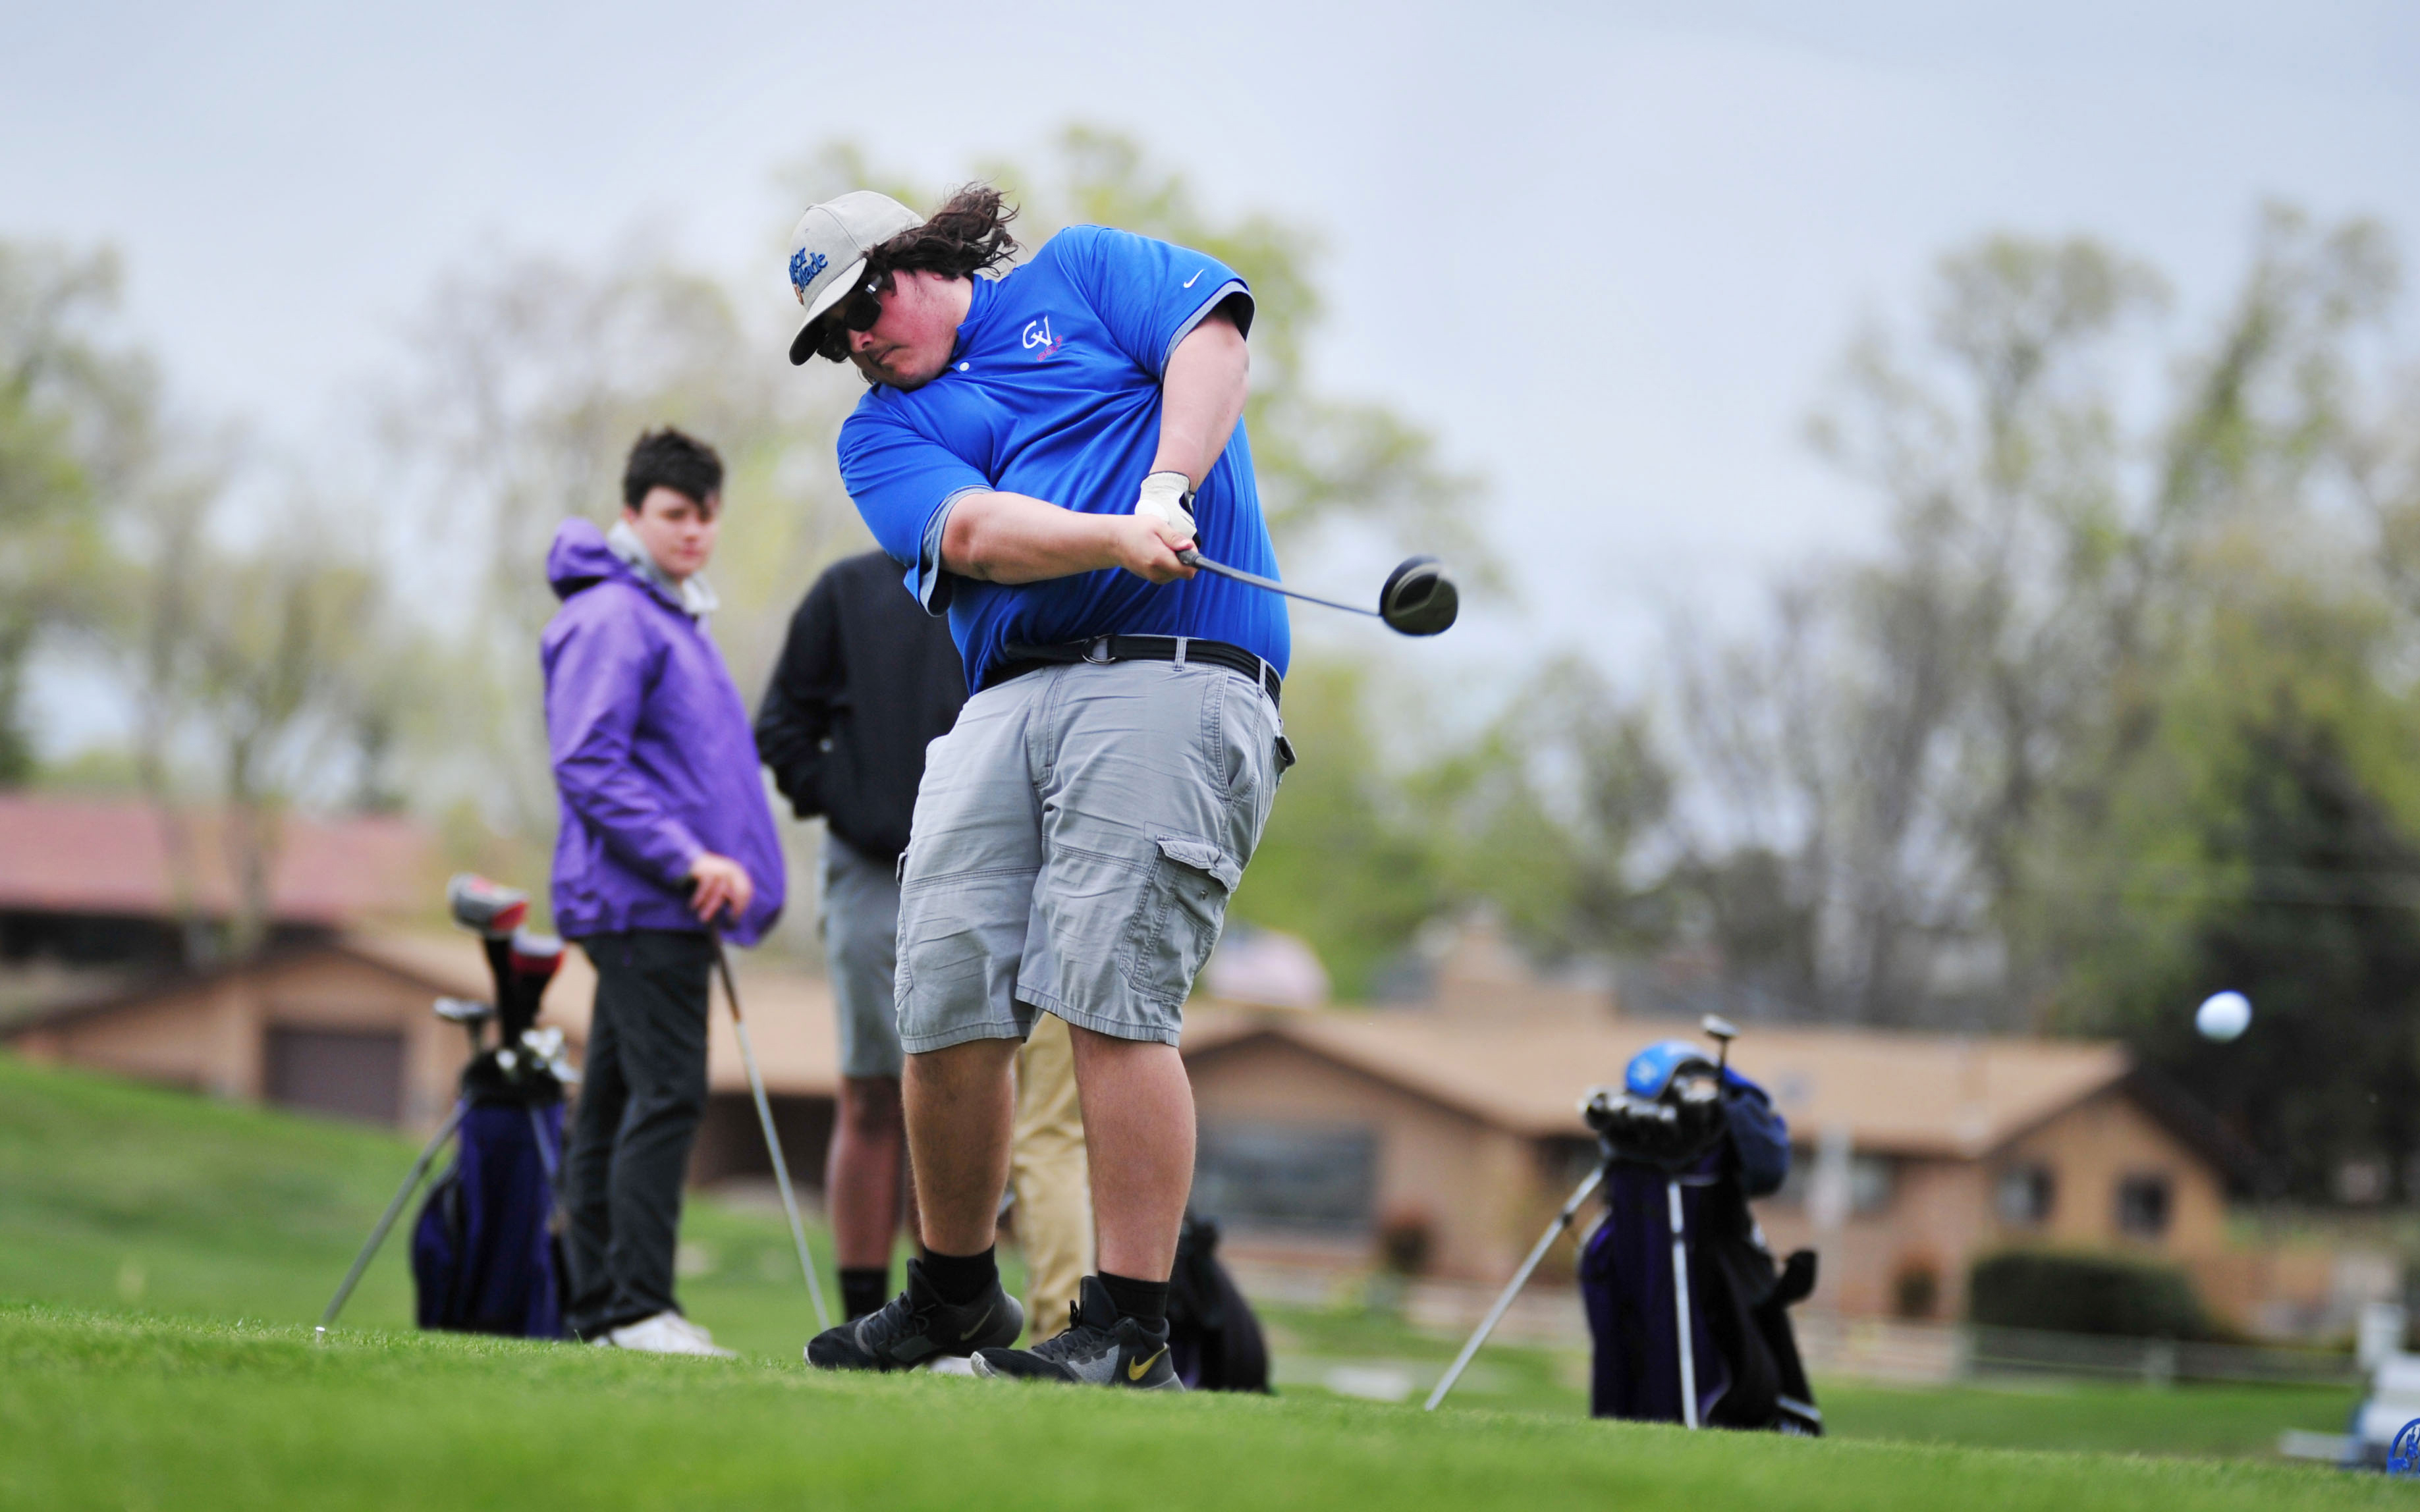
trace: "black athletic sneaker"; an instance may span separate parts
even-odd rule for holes
[[[1165,1320],[1154,1326],[1129,1317],[1121,1317],[1098,1277],[1088,1275],[1081,1282],[1079,1302],[1071,1307],[1071,1328],[1030,1350],[985,1348],[973,1354],[974,1373],[996,1379],[1037,1380],[1158,1390],[1184,1390],[1169,1356],[1170,1335]]]
[[[907,1266],[908,1289],[877,1311],[821,1333],[807,1345],[804,1357],[809,1365],[829,1369],[898,1370],[910,1368],[943,1355],[964,1356],[983,1348],[1011,1344],[1023,1329],[1022,1306],[995,1282],[986,1295],[967,1305],[955,1306],[943,1303],[926,1281],[920,1259],[910,1258]]]

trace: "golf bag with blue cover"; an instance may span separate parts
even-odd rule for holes
[[[1585,1244],[1578,1273],[1592,1338],[1591,1412],[1599,1416],[1816,1435],[1822,1428],[1786,1310],[1812,1290],[1816,1257],[1801,1250],[1777,1269],[1746,1203],[1781,1186],[1791,1159],[1787,1125],[1762,1088],[1683,1040],[1651,1046],[1629,1064],[1621,1089],[1593,1093],[1584,1109],[1605,1152],[1606,1217]],[[1694,1412],[1683,1406],[1683,1381],[1694,1384]],[[1685,1340],[1680,1323],[1683,1294],[1689,1321]]]

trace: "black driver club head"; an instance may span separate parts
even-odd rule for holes
[[[1410,557],[1396,566],[1385,580],[1380,596],[1378,615],[1391,628],[1403,635],[1426,637],[1440,634],[1454,624],[1458,615],[1458,590],[1450,575],[1436,558],[1426,555]]]

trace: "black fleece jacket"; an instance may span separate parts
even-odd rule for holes
[[[901,569],[878,550],[838,561],[817,579],[792,618],[784,648],[759,709],[754,727],[758,752],[800,820],[823,814],[831,832],[871,858],[892,863],[905,849],[928,743],[950,731],[966,698],[963,666],[945,620],[926,614],[903,586]]]

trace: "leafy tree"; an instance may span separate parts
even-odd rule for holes
[[[1365,999],[1379,969],[1444,903],[1445,891],[1421,829],[1402,809],[1363,710],[1368,672],[1356,664],[1298,658],[1287,683],[1286,729],[1300,764],[1285,776],[1267,827],[1231,908],[1234,918],[1299,934],[1315,948],[1341,1000]]]
[[[2390,540],[2409,488],[2403,455],[2357,422],[2355,340],[2383,315],[2394,263],[2376,227],[2356,222],[2323,231],[2275,208],[2261,218],[2243,290],[2211,342],[2170,360],[2181,378],[2165,417],[2149,427],[2124,424],[2118,378],[2162,298],[2156,274],[2096,243],[1990,237],[1943,260],[1921,344],[1876,329],[1851,348],[1839,396],[1813,424],[1817,444],[1891,501],[1890,543],[1873,558],[1825,566],[1784,584],[1761,637],[1728,646],[1684,631],[1678,643],[1683,763],[1720,801],[1687,806],[1686,862],[1675,880],[1723,913],[1733,876],[1755,876],[1779,929],[1760,967],[1823,1016],[1871,1022],[2020,1026],[2077,1013],[2068,1000],[2102,967],[2115,897],[2147,856],[2172,863],[2200,828],[2165,803],[2128,803],[2180,759],[2169,713],[2243,563],[2276,568],[2358,619],[2377,582],[2337,506],[2349,476],[2366,480]],[[2173,943],[2178,933],[2151,910],[2143,932]],[[2225,747],[2243,738],[2240,723],[2206,734]]]
[[[720,283],[638,245],[594,268],[545,258],[504,258],[442,281],[414,331],[411,371],[386,402],[382,429],[428,532],[463,547],[475,572],[449,602],[451,675],[441,691],[442,717],[404,733],[425,750],[423,795],[439,804],[458,792],[478,796],[492,825],[547,842],[556,822],[534,645],[556,604],[542,567],[548,544],[562,519],[582,515],[606,524],[620,508],[620,471],[630,444],[647,427],[675,424],[717,446],[727,466],[721,548],[710,575],[725,601],[715,629],[745,687],[769,670],[791,600],[822,563],[867,542],[834,477],[830,442],[851,394],[827,371],[799,381],[780,360],[771,320],[755,329]]]
[[[1405,949],[1423,922],[1482,903],[1493,905],[1534,954],[1547,958],[1636,948],[1661,935],[1661,898],[1633,869],[1665,815],[1672,786],[1641,711],[1620,702],[1596,671],[1574,658],[1552,661],[1516,690],[1504,711],[1466,743],[1384,758],[1389,744],[1373,725],[1370,674],[1351,665],[1307,658],[1288,680],[1288,732],[1303,761],[1288,778],[1234,907],[1237,918],[1303,934],[1318,949],[1342,999],[1366,997],[1386,963]]]
[[[2420,845],[2360,779],[2332,732],[2282,710],[2275,718],[2246,732],[2230,774],[2234,808],[2210,813],[2205,855],[2230,881],[2198,914],[2183,967],[2120,1023],[2135,1044],[2229,1123],[2263,1158],[2281,1189],[2324,1201],[2342,1165],[2365,1158],[2393,1166],[2420,1146],[2420,922],[2413,889],[2420,881]],[[2188,1006],[2221,988],[2244,992],[2256,1005],[2256,1037],[2234,1045],[2211,1044],[2191,1033]]]
[[[87,623],[99,610],[110,554],[104,510],[140,464],[147,447],[152,378],[141,360],[106,345],[103,330],[118,301],[118,266],[108,253],[75,255],[54,246],[0,240],[0,787],[24,782],[32,775],[34,755],[23,708],[27,663],[43,633]]]

